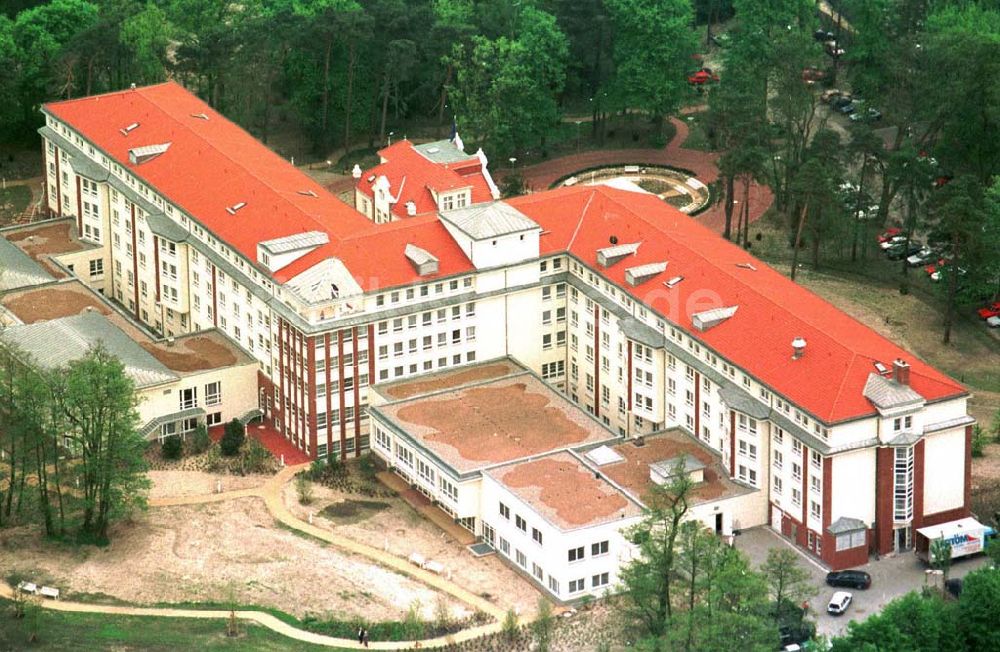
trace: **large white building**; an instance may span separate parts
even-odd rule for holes
[[[356,455],[369,447],[371,384],[408,379],[485,360],[514,359],[622,440],[678,428],[718,455],[732,482],[758,493],[765,508],[742,528],[766,522],[835,568],[863,563],[872,549],[883,553],[910,548],[914,529],[968,515],[971,423],[965,388],[653,196],[598,186],[579,186],[416,215],[381,225],[340,201],[178,85],[166,84],[46,105],[43,136],[49,211],[71,217],[86,248],[75,272],[137,320],[168,336],[215,328],[245,349],[258,363],[257,398],[265,419],[309,456]],[[498,478],[487,471],[484,485]]]

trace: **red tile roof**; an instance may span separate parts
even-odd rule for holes
[[[898,357],[912,362],[911,386],[929,401],[966,393],[962,386],[850,316],[654,196],[598,186],[559,189],[511,199],[509,203],[542,226],[541,254],[569,251],[642,302],[682,327],[687,333],[825,422],[835,422],[873,413],[873,407],[861,393],[876,360],[888,366]],[[642,242],[636,253],[603,270],[596,262],[597,249],[607,247],[613,235],[619,243]],[[692,328],[691,315],[703,310],[738,305],[736,315],[702,333]],[[627,267],[668,260],[667,270],[632,288],[624,279]],[[798,336],[808,341],[803,357],[793,361],[791,341]],[[675,275],[685,279],[670,290],[663,283]],[[756,270],[737,266],[750,262]]]
[[[357,188],[368,197],[372,197],[373,177],[386,176],[390,184],[390,191],[394,196],[398,194],[398,201],[392,208],[393,214],[404,219],[407,215],[406,202],[414,202],[417,215],[437,211],[437,205],[430,189],[443,192],[471,186],[471,203],[485,202],[493,199],[478,158],[472,154],[465,160],[447,164],[433,162],[415,149],[413,143],[405,139],[379,151],[379,155],[386,161],[364,172]]]
[[[313,230],[326,231],[333,239],[354,233],[372,224],[311,179],[178,84],[170,82],[142,88],[47,104],[45,110],[73,127],[122,165],[204,224],[213,233],[255,262],[257,242]],[[143,164],[129,164],[129,149],[170,142],[169,150]],[[247,205],[231,216],[226,208],[245,201]],[[124,136],[120,131],[133,123],[140,125]],[[299,194],[311,190],[316,196]]]
[[[541,254],[569,251],[717,352],[825,422],[834,422],[873,413],[873,408],[861,393],[876,360],[888,365],[899,356],[912,362],[911,385],[928,400],[964,394],[965,388],[654,196],[597,186],[575,186],[512,199],[509,203],[542,226]],[[331,241],[273,274],[283,283],[331,256],[341,259],[366,292],[422,281],[403,254],[406,243],[417,245],[439,258],[439,277],[473,271],[472,265],[433,212],[386,225],[375,225],[174,82],[144,88],[46,105],[47,110],[72,126],[253,261],[257,242],[311,230],[329,232]],[[620,243],[642,242],[637,252],[605,270],[596,266],[596,250],[608,246],[611,235]],[[708,308],[739,305],[736,315],[703,333],[692,329],[691,315]],[[625,282],[625,268],[668,260],[667,270],[633,288]],[[130,147],[172,142],[169,151],[137,167],[127,163]],[[409,155],[421,160],[415,169],[423,171],[429,161],[404,141],[384,150],[401,162]],[[791,341],[798,336],[807,339],[806,355],[792,361]],[[224,209],[243,200],[248,204],[233,217]],[[666,288],[663,281],[678,275],[685,279],[673,289]],[[135,121],[141,125],[124,137],[119,130]],[[312,190],[317,197],[300,195],[301,190]],[[757,271],[736,265],[751,262]]]

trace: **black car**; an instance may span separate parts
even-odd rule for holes
[[[842,571],[836,571],[828,573],[826,577],[826,582],[829,586],[840,587],[848,587],[858,589],[868,589],[871,585],[871,577],[867,572],[855,570],[846,570]]]
[[[893,246],[886,250],[886,255],[889,260],[897,261],[905,259],[918,253],[921,251],[922,247],[919,243],[915,244],[912,244],[908,247],[901,245]]]

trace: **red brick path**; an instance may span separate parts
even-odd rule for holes
[[[289,466],[309,462],[310,458],[303,452],[297,449],[277,431],[265,424],[251,423],[246,428],[247,436],[259,440],[280,462],[283,454],[285,464]],[[209,428],[209,435],[213,441],[219,441],[224,433],[224,425],[220,425]]]
[[[662,165],[691,171],[702,183],[710,184],[718,179],[717,160],[720,154],[683,148],[683,143],[688,139],[689,129],[686,121],[675,117],[670,120],[676,131],[675,137],[663,149],[624,149],[587,151],[550,160],[520,169],[529,190],[536,191],[547,189],[558,180],[581,170],[597,166],[628,164],[643,164]],[[773,201],[773,194],[767,186],[752,184],[750,192],[750,218],[751,224],[761,217]],[[724,212],[722,203],[719,202],[694,218],[721,234],[724,226]],[[501,179],[508,170],[497,170],[494,175]],[[736,191],[738,198],[742,193],[742,187],[737,182]],[[734,209],[734,228],[737,214]]]

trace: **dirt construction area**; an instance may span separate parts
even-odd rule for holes
[[[427,559],[440,562],[445,567],[444,576],[470,591],[506,609],[513,608],[520,613],[534,613],[540,595],[531,582],[500,561],[497,555],[476,558],[462,545],[456,542],[399,498],[371,498],[340,492],[314,483],[314,501],[307,507],[299,504],[293,482],[285,486],[283,497],[286,506],[298,517],[306,521],[312,513],[314,525],[334,531],[339,535],[386,550],[393,555],[406,558],[415,551]],[[357,509],[337,509],[346,505],[361,507]]]
[[[35,529],[21,528],[4,532],[0,538],[0,567],[6,580],[25,578],[59,588],[67,599],[148,604],[190,602],[228,602],[231,598],[240,604],[276,608],[301,617],[308,613],[345,620],[357,615],[369,620],[402,620],[410,607],[418,601],[423,617],[432,620],[440,595],[420,583],[277,526],[261,499],[252,497],[192,506],[152,508],[135,522],[117,525],[107,548],[73,547],[44,541]],[[454,618],[471,615],[466,606],[449,599],[447,603]]]

